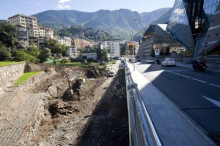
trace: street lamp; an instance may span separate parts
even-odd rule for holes
[[[135,51],[134,48],[135,50],[134,46],[133,37],[133,32],[132,35],[132,39],[133,53],[133,69],[135,72]],[[137,21],[138,19],[137,18],[133,18],[133,21]]]

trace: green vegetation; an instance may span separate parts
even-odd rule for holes
[[[25,51],[21,50],[17,50],[16,52],[15,50],[15,57],[14,55],[15,59],[14,57],[15,61],[21,61],[32,62],[33,63],[37,61],[36,57],[33,56],[29,54]]]
[[[65,50],[65,45],[63,45],[57,41],[50,38],[51,39],[46,40],[46,44],[47,48],[49,48],[53,54],[56,54],[62,56],[62,54]]]
[[[17,48],[18,46],[17,31],[16,27],[8,23],[0,23],[0,44],[6,45],[4,46],[10,50],[13,50]]]
[[[52,54],[50,49],[48,48],[43,48],[41,51],[39,56],[38,57],[41,63],[42,62],[46,62],[50,57],[51,59]]]
[[[14,61],[0,61],[0,67],[9,65],[18,63]]]
[[[80,62],[71,62],[69,63],[60,64],[57,66],[65,66],[78,67],[84,67],[88,66]]]
[[[63,37],[64,36],[68,36],[74,38],[72,37],[78,36],[80,38],[91,41],[91,40],[96,41],[111,40],[112,38],[112,36],[107,33],[103,31],[98,30],[90,27],[74,26],[70,26],[72,27],[64,28],[62,29],[57,32],[57,34]]]
[[[21,84],[25,81],[29,79],[31,77],[37,74],[38,73],[40,72],[27,72],[29,73],[25,73],[13,84],[17,86]]]
[[[10,56],[11,58],[11,52],[4,46],[6,45],[0,45],[0,61],[2,61],[7,60]]]
[[[91,12],[83,12],[71,10],[59,11],[55,10],[47,11],[33,15],[43,24],[49,25],[58,30],[62,29],[66,26],[74,25],[74,27],[78,25],[82,25],[88,27],[92,27],[107,32],[111,35],[116,38],[125,39],[130,39],[132,34],[137,31],[149,25],[160,17],[167,12],[170,8],[162,8],[151,12],[143,13],[139,13],[127,9],[123,9],[111,11],[107,10],[102,10],[95,12],[89,13]],[[77,36],[81,37],[85,39],[96,40],[102,38],[106,40],[104,35],[100,35],[100,37],[95,34],[91,35],[90,31],[79,31],[75,28],[74,31],[70,31],[67,27],[64,32],[60,31],[58,34],[62,36]],[[136,18],[139,20],[135,22],[131,19]],[[88,30],[87,28],[84,30]],[[106,35],[105,33],[106,37],[109,37]]]

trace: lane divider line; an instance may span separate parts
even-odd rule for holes
[[[211,86],[213,86],[219,88],[220,88],[220,86],[215,84],[209,83],[205,81],[194,78],[184,75],[177,73],[176,73],[172,71],[165,71],[176,75],[177,75],[190,79],[194,80],[195,81],[201,82],[202,83],[207,84]]]
[[[211,98],[207,97],[203,95],[201,96],[203,97],[207,100],[214,104],[218,107],[220,107],[220,101],[215,100]]]

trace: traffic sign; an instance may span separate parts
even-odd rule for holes
[[[159,56],[160,54],[160,50],[159,49],[155,49],[155,56]]]

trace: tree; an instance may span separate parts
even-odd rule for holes
[[[44,62],[48,60],[47,59],[51,57],[52,54],[50,49],[48,48],[44,48],[40,53],[39,57],[38,57],[40,60],[40,62]]]
[[[8,23],[1,23],[0,26],[0,43],[1,41],[3,45],[4,44],[7,48],[15,49],[18,44],[17,34],[17,30],[16,27]]]
[[[0,61],[2,61],[6,60],[10,57],[11,57],[10,49],[9,51],[4,45],[0,45]]]
[[[105,62],[108,62],[109,61],[108,56],[108,52],[106,48],[104,48],[104,53],[103,51],[104,55],[103,53],[104,57]]]
[[[63,54],[61,53],[65,51],[65,46],[58,42],[52,39],[48,39],[46,42],[47,46],[46,44],[47,48],[49,48],[53,54]]]
[[[151,52],[150,56],[152,57],[155,57],[155,51],[152,47]]]
[[[29,54],[37,58],[39,56],[40,52],[39,48],[36,46],[32,45],[29,50]]]
[[[15,51],[15,56],[14,57],[16,58],[13,58],[17,61],[21,61],[32,62],[33,63],[37,61],[36,57],[33,56],[22,50],[19,50]]]

